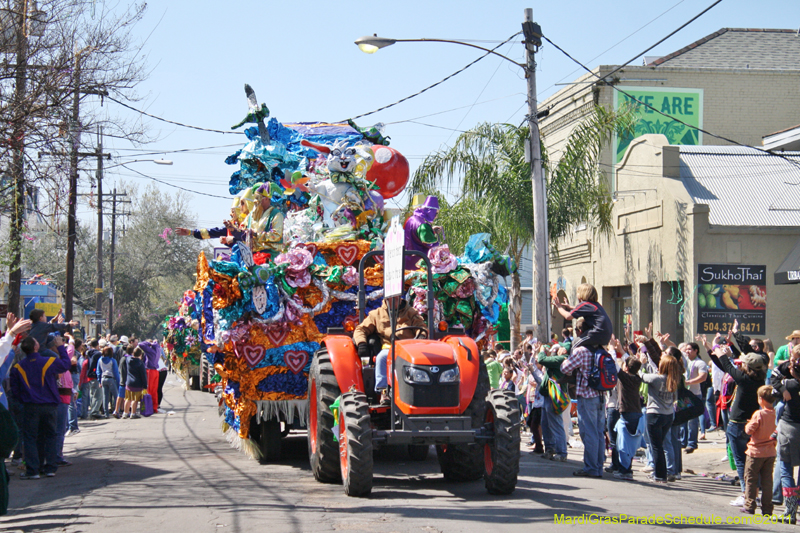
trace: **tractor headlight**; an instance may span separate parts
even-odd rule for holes
[[[442,373],[439,379],[439,383],[453,383],[459,381],[460,374],[458,365],[455,367],[447,370]]]
[[[430,383],[431,379],[428,373],[422,369],[411,366],[407,366],[404,370],[405,381],[409,383]]]

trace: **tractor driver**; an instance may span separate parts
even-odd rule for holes
[[[371,354],[367,338],[374,334],[380,338],[382,348],[376,357],[375,372],[375,390],[381,393],[381,404],[388,404],[390,399],[387,389],[387,362],[389,350],[391,343],[391,325],[386,298],[382,305],[368,314],[364,321],[355,328],[353,338],[358,350],[358,356],[362,358],[369,358]],[[397,329],[405,327],[417,327],[426,328],[426,323],[416,310],[401,298],[398,312]],[[421,330],[407,329],[397,332],[396,339],[407,339],[414,338]]]

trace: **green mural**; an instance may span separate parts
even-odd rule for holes
[[[631,141],[636,137],[646,134],[664,134],[671,145],[701,145],[701,132],[694,128],[702,128],[703,89],[687,89],[620,86],[620,88],[637,100],[615,91],[615,110],[628,104],[634,108],[637,120],[633,134],[624,134],[616,138],[616,154],[615,163],[619,163]],[[677,119],[693,127],[687,126],[670,118]],[[650,106],[670,117],[659,113],[646,106]],[[648,105],[643,105],[635,100],[640,101]]]

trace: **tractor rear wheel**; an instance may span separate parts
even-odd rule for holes
[[[325,483],[336,483],[342,480],[339,462],[339,449],[334,437],[333,428],[336,423],[330,407],[341,393],[333,369],[327,350],[323,348],[316,353],[310,369],[308,394],[309,404],[308,439],[308,447],[310,463],[313,475],[317,481]]]
[[[483,446],[485,470],[484,477],[486,489],[490,494],[507,495],[512,493],[515,489],[519,472],[520,450],[520,415],[518,402],[514,394],[510,391],[492,390],[487,398],[485,419],[486,423],[492,425],[494,432],[494,438]]]
[[[338,437],[340,457],[341,474],[345,492],[348,496],[359,497],[367,496],[371,493],[373,480],[373,452],[372,433],[368,401],[365,393],[352,391],[344,393],[341,398],[339,412],[339,433]]]
[[[441,470],[446,480],[454,482],[476,481],[484,475],[484,456],[483,447],[475,442],[470,444],[449,444],[436,446],[437,456]],[[485,419],[487,394],[490,390],[488,374],[485,363],[481,360],[478,380],[472,400],[463,416],[470,416],[472,429],[477,429],[483,426]]]

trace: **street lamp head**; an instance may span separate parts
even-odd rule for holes
[[[370,54],[377,52],[380,49],[398,42],[394,39],[378,37],[376,33],[372,36],[365,36],[356,40],[355,43],[361,51]]]
[[[154,159],[153,162],[160,165],[173,165],[173,161],[172,160],[160,159]]]

